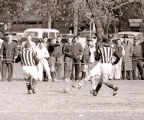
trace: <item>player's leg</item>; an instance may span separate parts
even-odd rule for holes
[[[113,89],[114,93],[113,91],[113,95],[114,97],[117,93],[118,89],[118,87],[114,86],[112,83],[108,82],[108,74],[102,74],[102,83],[109,87],[109,88]]]
[[[96,80],[97,78],[98,80],[101,74],[101,64],[99,63],[95,65],[96,66],[92,68],[87,76],[83,79],[77,84],[76,85],[72,85],[72,87],[79,88],[81,88],[84,84],[86,82],[89,80],[92,80],[92,82],[94,78],[95,79],[94,77],[96,77]]]
[[[31,81],[30,83],[31,79],[31,76],[27,77],[29,78],[25,78],[27,90],[28,90],[28,94],[31,94]]]
[[[95,90],[94,89],[92,94],[94,95],[92,96],[97,96],[97,95],[99,91],[102,86],[102,82],[98,82],[97,86]]]
[[[119,88],[115,86],[107,80],[109,80],[109,77],[111,73],[112,69],[112,65],[110,64],[104,64],[102,67],[102,77],[101,75],[102,79],[101,77],[102,82],[101,80],[102,84],[104,84],[110,88],[113,89],[114,93],[113,91],[113,95],[114,97],[117,93],[118,89]]]

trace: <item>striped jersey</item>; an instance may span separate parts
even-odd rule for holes
[[[113,52],[114,53],[115,52],[114,48],[113,48],[108,45],[104,45],[99,48],[99,52],[101,53],[101,63],[112,63]]]
[[[31,50],[33,49],[24,49],[21,54],[21,60],[22,66],[35,66],[35,62],[34,55],[35,55],[33,51]]]

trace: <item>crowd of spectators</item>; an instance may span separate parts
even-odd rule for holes
[[[72,81],[70,80],[78,81],[84,78],[85,78],[91,68],[92,69],[98,62],[97,60],[96,62],[95,54],[98,48],[98,44],[100,44],[100,42],[96,42],[97,40],[95,39],[87,38],[86,43],[86,45],[83,49],[82,43],[78,42],[79,37],[77,36],[69,36],[67,40],[67,43],[63,44],[61,41],[62,39],[59,35],[58,38],[57,38],[52,39],[49,43],[47,38],[45,37],[37,44],[33,42],[31,37],[30,34],[27,38],[27,42],[31,45],[33,50],[36,54],[38,59],[40,59],[40,61],[37,65],[38,70],[41,71],[39,75],[39,79],[42,81],[60,81],[58,80]],[[114,50],[116,50],[119,56],[120,60],[117,65],[113,65],[113,71],[109,79],[113,79],[117,80],[124,79],[132,80],[132,79],[136,80],[139,79],[143,80],[144,78],[143,67],[143,54],[142,45],[139,40],[135,40],[132,38],[128,38],[128,36],[124,36],[124,40],[118,39],[114,40],[117,42],[113,42],[112,43],[113,39],[108,37],[106,38],[109,39],[109,43]],[[2,75],[2,80],[6,80],[6,75],[7,69],[8,67],[8,78],[7,76],[8,81],[12,81],[13,69],[13,64],[16,60],[18,57],[18,50],[17,45],[13,42],[12,41],[12,36],[8,36],[6,42],[1,43],[0,47],[1,63],[0,63]],[[22,52],[25,48],[25,44],[27,43],[23,43],[21,46],[21,50]],[[116,58],[112,58],[113,61]]]

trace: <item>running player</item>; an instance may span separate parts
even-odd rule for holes
[[[113,91],[113,96],[115,96],[117,94],[118,88],[108,81],[110,74],[112,70],[112,64],[117,64],[119,60],[119,58],[115,51],[108,42],[108,38],[105,36],[103,36],[103,42],[97,46],[96,55],[97,59],[99,56],[99,62],[95,67],[91,69],[89,74],[85,79],[81,81],[76,85],[72,85],[72,87],[81,88],[85,82],[86,81],[90,79],[91,79],[92,87],[92,91],[91,93],[95,96],[97,95],[102,85],[103,84],[104,84],[110,88],[113,89],[114,93]],[[100,80],[97,85],[97,87],[95,81],[95,77]],[[116,61],[114,62],[112,62],[112,57],[114,56],[116,57]]]
[[[36,93],[35,91],[35,87],[37,82],[38,79],[39,81],[39,75],[38,77],[39,73],[38,75],[37,65],[39,62],[39,60],[36,56],[35,52],[34,52],[32,47],[30,43],[26,43],[25,46],[25,47],[22,52],[21,54],[21,58],[22,68],[23,69],[25,74],[26,74],[25,78],[28,91],[28,94],[31,94],[31,92]]]

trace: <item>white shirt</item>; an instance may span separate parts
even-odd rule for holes
[[[90,63],[96,62],[95,61],[95,53],[96,49],[97,48],[94,47],[90,48]]]
[[[49,57],[49,53],[46,47],[41,48],[43,49],[38,48],[37,51],[37,56],[40,60],[44,58],[48,58]]]

